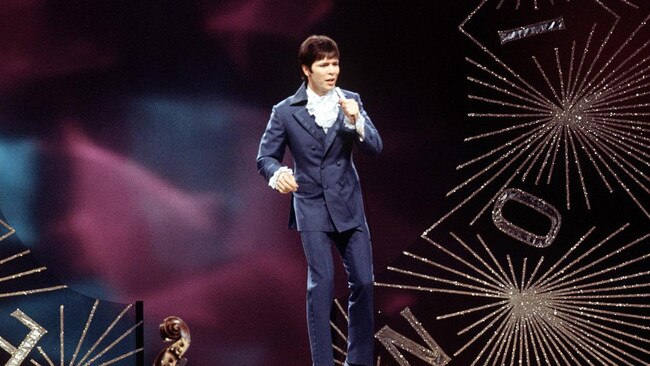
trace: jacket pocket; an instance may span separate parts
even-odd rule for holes
[[[322,188],[318,184],[307,182],[303,182],[297,181],[298,188],[294,195],[299,198],[309,198],[316,197],[322,193]]]

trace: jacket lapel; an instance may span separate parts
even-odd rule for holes
[[[340,110],[336,121],[332,127],[328,129],[328,132],[325,141],[325,151],[327,154],[327,152],[333,143],[343,123],[344,116],[343,112]]]
[[[326,137],[324,131],[316,125],[314,118],[308,112],[306,108],[307,99],[306,86],[304,82],[297,91],[291,98],[289,102],[291,106],[295,106],[299,108],[293,113],[294,117],[301,126],[313,137],[321,144],[324,144]]]
[[[309,114],[306,108],[302,107],[293,113],[294,117],[303,128],[313,137],[318,140],[320,144],[324,144],[326,136],[323,130],[319,127],[316,124],[313,117]]]

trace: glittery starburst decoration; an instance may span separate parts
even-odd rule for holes
[[[570,210],[574,194],[571,189],[578,189],[586,208],[591,209],[590,187],[600,183],[611,193],[617,190],[624,192],[645,215],[650,218],[647,202],[650,191],[648,174],[649,157],[650,75],[650,58],[648,54],[648,16],[617,46],[612,45],[612,37],[619,21],[615,20],[608,32],[599,32],[595,23],[583,41],[573,41],[569,49],[555,48],[545,64],[533,55],[530,64],[542,83],[536,86],[494,55],[461,27],[464,33],[479,45],[500,66],[494,69],[470,58],[465,59],[478,73],[467,78],[470,84],[480,89],[468,97],[492,111],[469,113],[469,117],[492,121],[502,120],[509,124],[505,127],[466,138],[466,142],[481,141],[484,147],[499,138],[498,146],[458,166],[459,170],[477,167],[478,171],[449,192],[447,196],[475,187],[464,200],[431,227],[425,234],[480,193],[492,190],[492,196],[471,221],[471,225],[488,209],[500,192],[517,179],[550,185],[565,192],[566,207]]]
[[[389,270],[422,280],[437,283],[440,287],[420,285],[377,283],[381,286],[465,296],[477,299],[484,299],[487,303],[436,317],[441,320],[454,317],[481,316],[478,320],[458,332],[460,336],[473,335],[453,356],[467,351],[470,346],[480,350],[471,365],[632,365],[648,364],[650,360],[648,329],[647,323],[650,317],[645,315],[650,307],[647,303],[650,271],[639,271],[638,268],[648,268],[650,234],[646,234],[610,250],[611,242],[630,225],[626,224],[597,243],[589,245],[595,227],[581,237],[563,256],[548,268],[544,269],[544,256],[537,262],[530,273],[527,258],[517,267],[507,255],[505,266],[497,259],[481,236],[476,235],[484,256],[475,250],[458,235],[450,233],[467,255],[459,254],[428,238],[433,248],[449,256],[455,265],[445,264],[408,252],[403,253],[412,259],[426,264],[447,275],[442,276],[389,267]],[[643,254],[637,255],[640,247]],[[437,252],[434,258],[441,258]]]
[[[108,360],[104,360],[106,354],[118,345],[128,336],[141,326],[143,322],[139,322],[120,334],[112,334],[118,324],[132,307],[132,305],[127,305],[106,328],[103,332],[85,352],[81,352],[83,346],[87,339],[88,333],[92,325],[93,320],[99,307],[99,300],[96,300],[90,311],[83,330],[76,344],[75,350],[70,358],[66,360],[65,351],[65,345],[68,344],[65,331],[65,314],[63,305],[60,306],[59,316],[60,320],[59,339],[60,345],[57,353],[60,359],[59,365],[80,366],[89,366],[93,365],[102,366],[106,366],[113,365],[138,353],[144,350],[141,348],[130,351]],[[37,348],[45,363],[41,364],[35,360],[29,360],[34,366],[45,366],[43,365],[56,366],[52,359],[44,349],[39,346]],[[100,347],[105,341],[110,342],[106,345]]]
[[[4,298],[18,296],[24,296],[39,293],[59,290],[67,287],[64,285],[52,286],[26,289],[18,291],[2,291],[0,286],[0,298]],[[0,284],[6,282],[37,275],[45,271],[47,267],[41,266],[24,270],[23,270],[4,277],[0,278]],[[25,250],[20,252],[11,254],[3,258],[0,258],[0,267],[7,264],[14,263],[18,261],[31,253],[30,250]],[[15,233],[15,229],[0,219],[0,226],[4,227],[7,231],[0,236],[0,241],[1,241],[9,237]]]
[[[64,289],[68,286],[62,285],[58,285],[54,286],[33,288],[16,291],[0,292],[0,298],[19,296],[25,296],[45,292],[49,292]],[[45,271],[47,267],[41,266],[39,267],[19,272],[0,278],[0,283],[13,280],[16,280],[24,277],[36,275]],[[4,258],[0,259],[0,266],[7,263],[17,260],[31,253],[27,250]]]

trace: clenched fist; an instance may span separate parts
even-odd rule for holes
[[[355,124],[357,118],[359,114],[359,106],[355,99],[349,99],[339,98],[339,104],[343,112],[350,122],[351,124]]]
[[[280,193],[285,194],[297,191],[298,186],[293,175],[287,172],[282,172],[278,177],[276,184],[276,188]]]

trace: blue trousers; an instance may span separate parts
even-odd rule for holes
[[[330,325],[330,315],[334,294],[334,268],[331,247],[333,243],[341,256],[348,278],[348,285],[350,292],[348,303],[348,326],[347,363],[372,366],[374,349],[373,274],[371,241],[368,231],[361,228],[356,228],[342,233],[333,232],[305,231],[300,232],[308,267],[307,298],[307,318],[313,366],[332,366],[334,362],[332,342],[332,329]]]

